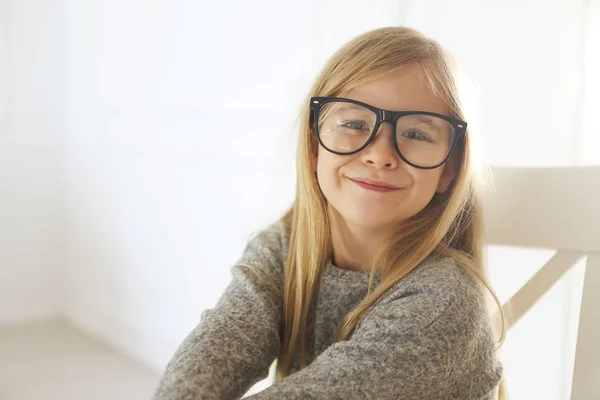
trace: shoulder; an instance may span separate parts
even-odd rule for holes
[[[373,306],[373,316],[404,321],[402,331],[409,332],[423,332],[427,330],[435,330],[459,332],[463,333],[467,330],[479,330],[487,335],[491,335],[491,324],[484,286],[468,268],[451,257],[434,256],[427,259],[394,285],[384,297]]]
[[[249,237],[246,246],[242,255],[236,264],[235,270],[239,270],[239,266],[250,266],[255,268],[266,275],[270,280],[275,282],[280,289],[283,285],[284,264],[287,258],[287,252],[289,244],[290,226],[282,220],[278,220],[262,229],[255,232]]]
[[[247,249],[256,249],[254,250],[264,249],[272,253],[280,258],[285,259],[289,245],[290,229],[291,231],[290,225],[282,220],[278,220],[255,232],[249,238],[247,245]]]

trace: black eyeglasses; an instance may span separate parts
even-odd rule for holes
[[[340,155],[348,155],[356,153],[367,147],[373,140],[382,123],[387,122],[392,125],[392,139],[395,150],[401,159],[413,167],[424,169],[434,169],[444,164],[450,156],[459,138],[465,135],[467,123],[447,115],[424,111],[389,111],[352,99],[332,97],[312,97],[310,101],[311,121],[314,125],[317,138],[321,146],[329,152]]]

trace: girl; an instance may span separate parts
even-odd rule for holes
[[[277,379],[272,386],[248,398],[257,399],[497,399],[503,368],[497,356],[485,294],[487,289],[499,302],[486,281],[482,258],[482,219],[475,171],[471,163],[471,141],[458,96],[454,73],[444,48],[411,28],[389,27],[370,31],[353,39],[333,55],[316,80],[300,113],[296,198],[290,210],[282,218],[250,240],[239,262],[232,269],[233,279],[215,307],[202,313],[200,324],[186,338],[168,365],[154,399],[238,399],[256,382],[267,377],[271,363],[276,360]]]

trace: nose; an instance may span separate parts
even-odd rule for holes
[[[365,164],[376,167],[378,169],[393,169],[397,167],[399,163],[399,159],[395,151],[391,137],[392,131],[391,125],[388,123],[382,123],[379,128],[373,140],[361,153],[361,159]]]

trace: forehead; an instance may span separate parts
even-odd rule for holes
[[[424,81],[420,76],[420,67],[417,65],[408,65],[383,78],[360,85],[352,89],[346,97],[367,103],[383,109],[396,111],[409,110],[414,110],[435,112],[443,114],[447,114],[448,110],[444,102],[440,99],[435,97],[433,93]]]

